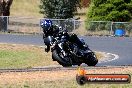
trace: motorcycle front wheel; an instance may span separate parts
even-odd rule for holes
[[[61,65],[64,67],[67,67],[72,66],[72,62],[71,64],[70,59],[69,57],[63,57],[65,58],[60,57],[60,56],[57,51],[58,50],[53,50],[52,53],[52,58],[56,61]]]
[[[88,54],[86,58],[85,63],[89,66],[95,66],[98,62],[98,60],[96,56],[93,52],[92,52]]]

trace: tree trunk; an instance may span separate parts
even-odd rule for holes
[[[9,22],[8,16],[10,16],[10,7],[13,1],[14,0],[0,0],[0,16],[4,16],[2,17],[0,17],[0,31],[3,31],[1,30],[6,31],[7,31],[8,20]],[[3,17],[6,16],[8,17]]]
[[[2,15],[2,10],[3,12],[2,5],[2,0],[0,0],[0,15],[1,17]],[[0,16],[0,30],[1,32],[2,29],[2,20]]]

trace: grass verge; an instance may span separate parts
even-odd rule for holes
[[[35,46],[26,45],[16,44],[18,45],[8,44],[0,44],[0,68],[28,68],[42,66],[53,65],[57,65],[59,64],[55,61],[52,61],[51,54],[52,53],[48,53],[44,52],[44,48],[39,47]],[[102,57],[104,56],[100,53],[96,53],[98,59]]]
[[[5,44],[0,44],[0,68],[26,68],[40,66],[52,65],[57,64],[57,62],[53,62],[51,57],[51,53],[45,53],[43,48],[42,48],[35,46],[23,45],[17,44],[19,45]]]

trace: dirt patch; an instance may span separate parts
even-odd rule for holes
[[[46,71],[40,72],[42,71],[34,72],[27,72],[11,73],[1,73],[0,76],[0,84],[6,84],[6,83],[10,84],[21,83],[26,81],[30,82],[39,81],[54,81],[61,80],[59,81],[64,80],[62,81],[66,80],[70,80],[75,79],[77,72],[77,70],[59,70],[57,71]],[[102,68],[98,69],[100,68],[94,69],[90,69],[86,70],[87,74],[132,74],[132,67],[122,67],[118,68],[118,67],[109,68],[105,67],[107,68]]]
[[[15,50],[13,51],[20,50],[39,50],[40,49],[41,51],[42,48],[35,46],[26,45],[20,44],[0,44],[0,49],[5,50]]]
[[[73,79],[75,77],[76,71],[70,71],[66,70],[68,71],[51,71],[37,72],[28,72],[14,73],[1,73],[0,76],[0,84],[4,84],[7,83],[11,84],[20,83],[27,81],[30,81],[28,82],[33,81],[43,81],[41,80],[47,81],[51,81],[62,80],[66,79],[67,80]]]

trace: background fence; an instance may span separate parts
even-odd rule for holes
[[[121,29],[125,30],[125,35],[128,36],[132,36],[132,22],[118,22],[102,21],[92,21],[88,22],[79,20],[69,19],[66,20],[62,19],[52,19],[54,24],[62,26],[64,28],[68,29],[68,31],[73,32],[80,35],[110,35],[110,36],[114,35],[116,29]],[[0,17],[0,31],[14,32],[17,33],[31,33],[38,34],[42,33],[42,30],[40,26],[40,20],[41,22],[42,18],[37,18],[21,17],[8,17],[4,16],[6,17]]]

